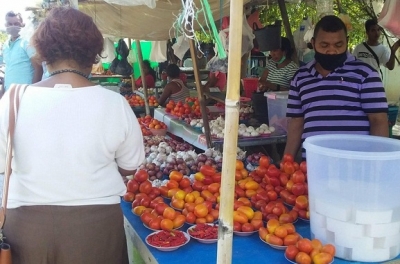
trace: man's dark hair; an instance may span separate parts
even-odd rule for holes
[[[368,19],[365,23],[365,28],[366,32],[368,32],[372,26],[378,25],[378,21],[375,19]]]
[[[180,74],[180,70],[178,66],[175,64],[171,64],[167,66],[166,71],[168,77],[173,78],[179,78]]]
[[[9,11],[8,13],[7,11],[5,18],[10,17],[18,17],[18,18],[22,23],[23,21],[22,17],[20,13],[16,13],[13,11]]]
[[[286,56],[287,58],[291,58],[292,54],[292,50],[290,41],[289,39],[285,37],[281,37],[281,47],[280,49],[285,52],[286,52]]]
[[[315,38],[320,30],[322,30],[326,32],[330,32],[332,33],[337,32],[343,29],[347,37],[347,29],[344,23],[341,19],[336,16],[332,15],[327,15],[329,16],[325,16],[319,20],[315,27],[313,37]]]

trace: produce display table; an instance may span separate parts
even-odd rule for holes
[[[181,138],[190,144],[198,148],[205,150],[207,149],[207,146],[205,136],[203,133],[188,125],[174,116],[166,114],[165,109],[161,108],[154,109],[154,118],[163,122],[168,126],[168,132],[169,132]],[[249,138],[250,139],[240,138],[238,141],[238,146],[241,147],[255,146],[266,145],[271,144],[282,143],[286,142],[286,135],[272,135],[271,137]],[[213,139],[213,145],[223,145],[223,139]],[[214,112],[215,108],[212,108]]]
[[[174,264],[189,263],[193,264],[216,263],[217,253],[217,243],[211,244],[203,244],[193,239],[186,245],[175,251],[169,252],[162,252],[147,246],[145,242],[146,236],[153,232],[145,227],[138,216],[134,215],[131,211],[131,203],[121,201],[121,205],[124,215],[124,222],[128,243],[128,249],[131,260],[134,251],[139,253],[144,262],[134,261],[135,264],[149,263],[156,264],[156,263],[163,264]],[[284,251],[277,250],[272,248],[260,240],[258,232],[248,237],[242,237],[234,235],[232,254],[232,264],[258,263],[283,264],[289,263],[284,256]],[[310,238],[310,230],[309,223],[299,219],[295,224],[297,232],[304,237]],[[334,264],[340,264],[351,263],[355,264],[361,262],[351,262],[335,258]],[[190,226],[186,224],[179,230],[186,231]]]
[[[193,67],[180,67],[180,71],[183,73],[188,74],[194,74],[194,70]],[[199,69],[199,73],[202,74],[209,74],[210,72],[209,70],[205,69]]]

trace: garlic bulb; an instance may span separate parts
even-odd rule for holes
[[[248,127],[247,127],[246,131],[250,133],[254,131],[255,131],[254,127],[250,126]]]
[[[269,129],[271,132],[271,133],[275,131],[275,128],[271,126],[270,125]]]
[[[260,135],[257,131],[253,131],[252,133],[251,131],[251,136],[252,136],[256,137]]]
[[[250,133],[246,131],[243,135],[245,137],[250,137],[251,134]]]
[[[191,126],[195,126],[197,123],[197,121],[196,120],[192,120],[190,123]]]

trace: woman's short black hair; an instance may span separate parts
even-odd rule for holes
[[[175,64],[169,64],[166,69],[167,76],[171,78],[179,78],[180,74],[180,70],[178,66]]]
[[[292,50],[290,41],[289,39],[285,37],[281,37],[281,47],[280,49],[286,53],[286,57],[289,58],[291,58],[292,54]]]
[[[315,38],[320,30],[322,29],[323,31],[328,32],[334,33],[343,30],[344,30],[347,37],[347,30],[346,26],[342,20],[338,17],[333,15],[327,15],[320,19],[317,23],[315,27],[313,37]]]

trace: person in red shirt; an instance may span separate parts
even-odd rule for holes
[[[147,88],[154,88],[155,86],[156,76],[156,72],[151,67],[149,60],[144,60],[143,63],[143,70],[145,74],[145,76],[146,84]],[[143,87],[142,82],[142,77],[140,76],[135,82],[136,88]]]

